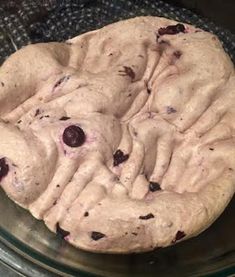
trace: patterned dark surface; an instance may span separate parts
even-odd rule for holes
[[[196,25],[202,29],[214,32],[222,41],[226,50],[235,62],[235,35],[230,32],[199,16],[184,8],[174,7],[167,3],[162,1],[140,0],[44,0],[4,0],[0,8],[0,63],[4,61],[6,57],[21,47],[30,43],[53,41],[63,41],[85,32],[98,28],[115,21],[140,15],[151,15],[162,16]]]

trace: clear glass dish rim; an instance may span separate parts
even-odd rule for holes
[[[61,274],[65,274],[68,276],[78,276],[74,274],[80,274],[79,277],[100,277],[104,275],[96,275],[98,274],[103,274],[100,272],[90,272],[84,269],[77,269],[48,257],[44,254],[29,246],[19,240],[14,236],[6,231],[0,226],[0,241],[5,245],[25,259],[30,261],[37,265],[38,265],[52,273]],[[201,272],[199,271],[191,274],[191,277],[198,276],[202,276],[218,277],[222,277],[230,275],[235,273],[235,259],[231,264],[227,265],[223,265],[217,266],[217,268],[213,270],[209,270],[206,272]],[[15,267],[11,263],[10,266]],[[235,253],[235,251],[232,252]]]

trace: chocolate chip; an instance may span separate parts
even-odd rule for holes
[[[93,231],[91,234],[91,238],[96,241],[101,239],[105,237],[105,235],[104,234],[99,232]]]
[[[166,108],[167,114],[177,113],[175,112],[177,112],[176,109],[172,108],[174,107],[168,106]]]
[[[56,231],[57,235],[63,239],[71,233],[67,231],[62,229],[59,224],[58,222],[56,225]]]
[[[113,166],[117,166],[121,163],[125,162],[129,157],[129,154],[125,154],[119,149],[114,153],[113,157],[114,159]]]
[[[146,220],[154,218],[154,215],[151,213],[148,214],[144,216],[139,216],[139,219],[144,220]]]
[[[158,33],[160,36],[168,34],[166,35],[173,35],[177,34],[181,32],[183,33],[185,32],[185,28],[184,25],[179,23],[179,24],[174,25],[170,25],[166,27],[160,28],[158,31]]]
[[[182,52],[178,50],[174,52],[173,55],[178,59],[182,56]]]
[[[40,109],[37,109],[34,116],[36,117],[36,116],[40,114]]]
[[[84,217],[88,217],[89,215],[88,211],[87,213],[86,211],[84,214]]]
[[[84,144],[86,137],[84,131],[79,127],[75,125],[70,125],[64,130],[63,135],[63,140],[65,144],[71,147],[78,147]]]
[[[133,81],[135,78],[135,73],[132,68],[127,66],[123,66],[124,70],[120,70],[119,73],[122,73],[118,75],[122,76],[129,76]]]
[[[5,177],[8,173],[9,171],[9,167],[7,163],[6,162],[5,158],[1,158],[0,161],[0,182],[4,176]]]
[[[53,88],[53,90],[59,86],[64,82],[69,80],[70,76],[64,76],[58,80],[55,84]]]
[[[64,116],[62,116],[59,120],[65,121],[70,119],[70,117]]]
[[[155,182],[150,182],[149,185],[149,191],[153,192],[161,190],[161,187],[159,183]]]
[[[209,148],[210,151],[214,151],[214,148]]]
[[[186,236],[186,234],[182,231],[178,230],[180,231],[177,231],[175,238],[172,242],[173,243],[174,243],[179,240],[180,240]]]

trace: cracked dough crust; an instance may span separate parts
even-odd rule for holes
[[[109,25],[101,29],[78,36],[64,43],[45,43],[30,45],[13,54],[0,68],[0,157],[7,163],[9,171],[1,180],[1,186],[12,200],[28,210],[38,219],[43,219],[50,230],[59,232],[70,243],[77,247],[96,252],[138,252],[166,246],[198,234],[208,227],[222,212],[234,194],[235,186],[235,77],[233,64],[214,35],[184,23],[185,31],[174,35],[164,34],[156,37],[157,30],[178,22],[156,17],[138,17]],[[79,126],[85,133],[85,142],[79,147],[70,147],[63,142],[63,131],[70,125]]]

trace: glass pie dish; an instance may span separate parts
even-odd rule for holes
[[[235,272],[235,241],[234,237],[235,223],[234,213],[235,209],[235,204],[233,200],[220,218],[207,230],[197,237],[168,248],[156,250],[152,252],[140,254],[120,255],[93,254],[74,248],[57,236],[49,231],[42,222],[35,219],[26,211],[14,204],[1,189],[0,194],[0,240],[6,247],[6,252],[0,252],[0,257],[7,265],[27,276],[38,276],[32,274],[32,268],[37,267],[39,272],[45,269],[49,274],[40,276],[51,276],[55,273],[64,276],[106,276],[110,277],[121,276],[174,276],[227,276]],[[1,39],[8,38],[7,43],[12,44],[11,48],[3,47],[0,53],[4,58],[15,50],[28,43],[33,42],[56,40],[61,41],[83,32],[123,18],[146,14],[154,14],[192,23],[197,22],[206,29],[212,30],[221,37],[227,50],[233,59],[234,39],[229,32],[222,30],[211,23],[204,21],[195,15],[180,9],[175,8],[160,1],[153,5],[148,1],[138,1],[109,1],[93,1],[100,2],[103,7],[91,4],[92,1],[63,1],[59,6],[51,7],[53,1],[44,1],[45,6],[40,6],[37,12],[33,3],[38,1],[21,1],[22,7],[28,7],[28,12],[22,8],[19,26],[15,26],[15,30],[22,25],[25,32],[18,40],[7,22],[11,20],[11,14],[6,15],[5,30],[0,23]],[[72,18],[70,13],[78,18],[82,13],[86,15],[86,21],[82,16],[78,29],[70,27],[73,23],[72,21],[66,23],[66,28],[62,29],[68,17]],[[99,16],[92,21],[88,21],[89,14],[97,13]],[[22,257],[21,264],[13,256],[14,251]],[[52,33],[52,26],[56,27]],[[104,15],[106,10],[109,16]],[[130,7],[129,3],[135,5]],[[1,257],[4,253],[5,258]]]

